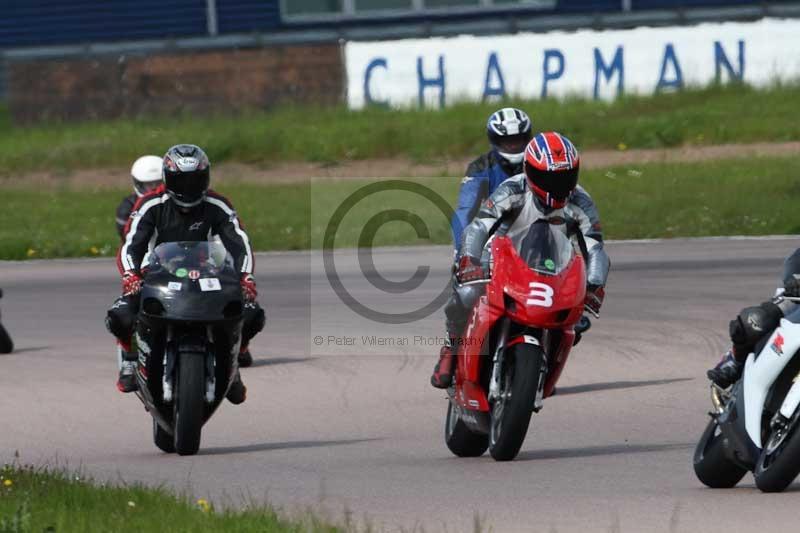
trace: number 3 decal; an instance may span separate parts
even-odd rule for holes
[[[536,282],[532,282],[528,285],[530,289],[526,303],[526,305],[540,306],[543,307],[551,307],[553,303],[553,298],[554,290],[550,286],[543,283]]]

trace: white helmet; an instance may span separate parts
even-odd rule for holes
[[[492,114],[487,121],[487,133],[490,143],[498,154],[512,164],[521,164],[523,160],[526,146],[532,137],[531,120],[525,112],[516,108],[503,108]]]
[[[131,168],[131,174],[136,195],[140,197],[156,187],[158,182],[162,181],[162,158],[154,155],[146,155],[137,159],[133,164]]]

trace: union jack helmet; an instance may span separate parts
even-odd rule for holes
[[[579,155],[573,144],[564,136],[556,132],[544,132],[535,136],[528,145],[525,152],[524,170],[530,188],[543,204],[552,208],[563,208],[578,183],[579,171]]]

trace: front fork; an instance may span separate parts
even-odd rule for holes
[[[498,339],[497,346],[493,358],[492,372],[489,384],[488,402],[499,399],[501,395],[505,394],[507,400],[511,393],[509,389],[503,393],[500,388],[500,380],[504,370],[504,359],[505,353],[508,343],[508,335],[510,327],[510,319],[505,317],[501,326],[501,330]],[[540,373],[538,380],[537,392],[533,407],[533,412],[538,412],[543,406],[544,389],[547,373],[547,362],[543,359],[540,369]],[[523,335],[520,341],[537,345],[541,347],[542,343],[537,339],[528,335]],[[546,330],[543,335],[547,336]]]
[[[495,352],[493,356],[493,364],[489,387],[488,401],[491,402],[500,396],[500,379],[503,369],[504,352],[510,327],[510,321],[508,317],[504,317]]]
[[[177,363],[179,348],[175,339],[173,326],[169,325],[167,331],[167,343],[164,352],[163,366],[164,370],[162,380],[163,401],[170,404],[174,398],[174,388],[175,370]],[[211,326],[207,324],[206,329],[206,342],[203,351],[205,355],[206,371],[206,383],[205,400],[207,404],[211,404],[215,401],[216,381],[216,359],[208,346],[214,344],[213,330]]]

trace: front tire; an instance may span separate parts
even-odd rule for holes
[[[459,418],[451,400],[448,402],[448,406],[445,427],[445,439],[447,446],[453,454],[459,457],[478,457],[484,454],[489,445],[489,439],[488,435],[476,433],[470,430],[463,421]]]
[[[177,397],[175,401],[175,421],[174,444],[175,449],[179,455],[194,455],[199,451],[205,406],[205,354],[201,353],[184,352],[179,355],[177,372],[178,376]]]
[[[722,434],[717,432],[718,426],[717,421],[712,419],[707,426],[695,449],[693,461],[695,474],[702,483],[711,488],[732,488],[740,481],[747,471],[726,457],[724,447],[724,438]]]
[[[14,347],[13,342],[5,328],[0,323],[0,353],[5,354],[11,353]]]
[[[538,389],[541,369],[544,363],[544,354],[540,347],[525,343],[520,343],[510,348],[505,355],[503,375],[501,379],[500,397],[493,401],[490,419],[489,452],[496,461],[510,461],[516,457],[526,437]]]
[[[175,453],[174,438],[157,423],[155,419],[152,420],[153,426],[153,436],[154,444],[161,450],[166,453]]]
[[[800,433],[797,429],[798,420],[795,416],[787,428],[786,432],[780,442],[773,444],[773,439],[779,436],[773,431],[759,458],[754,471],[755,484],[762,492],[781,492],[791,484],[800,472]]]

